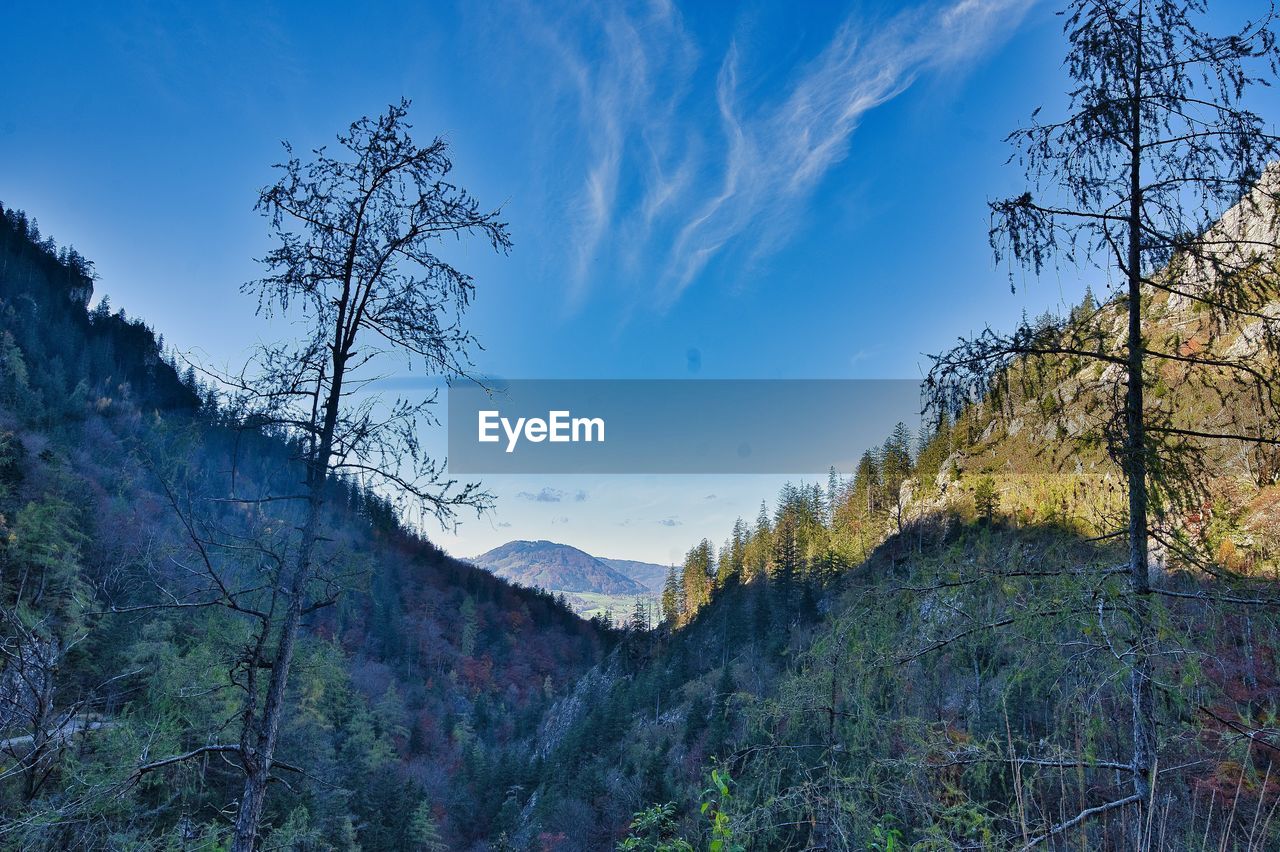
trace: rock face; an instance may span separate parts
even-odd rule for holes
[[[1280,244],[1280,161],[1268,165],[1256,185],[1237,203],[1223,214],[1219,221],[1210,228],[1203,239],[1202,258],[1190,261],[1183,274],[1185,281],[1179,289],[1192,292],[1211,286],[1216,275],[1215,262],[1230,267],[1242,267],[1250,262],[1274,258],[1276,245]],[[1188,295],[1176,294],[1170,298],[1170,308],[1176,312],[1189,313],[1195,305]],[[1218,244],[1226,248],[1215,248]]]
[[[558,591],[615,595],[642,595],[648,592],[646,586],[599,559],[575,547],[543,540],[535,541],[512,541],[491,550],[471,560],[474,564],[510,581],[526,586]]]
[[[536,753],[539,758],[547,758],[560,743],[572,726],[578,722],[594,707],[603,701],[620,678],[618,653],[616,649],[604,661],[584,674],[576,683],[572,692],[556,701],[544,716],[536,738]]]

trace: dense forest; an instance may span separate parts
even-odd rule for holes
[[[190,368],[180,371],[149,327],[100,301],[92,311],[93,267],[72,249],[59,249],[21,211],[5,208],[0,224],[3,465],[0,681],[0,843],[6,848],[218,848],[237,773],[218,752],[139,774],[139,767],[226,740],[225,727],[235,714],[245,627],[220,608],[160,606],[183,594],[183,515],[173,504],[200,499],[201,487],[224,489],[233,458],[240,481],[279,475],[291,462],[286,439],[229,418]],[[615,640],[544,593],[517,588],[447,556],[402,524],[386,500],[352,482],[334,479],[330,522],[352,574],[351,594],[309,616],[285,726],[292,777],[281,777],[270,799],[268,842],[275,848],[458,849],[516,826],[511,801],[492,793],[531,784],[542,770],[529,747],[543,713]]]
[[[0,849],[585,850],[1262,850],[1280,848],[1280,437],[1280,142],[1242,98],[1278,72],[1274,13],[1219,39],[1197,29],[1198,2],[1077,0],[1063,17],[1072,89],[1063,119],[1038,119],[1009,136],[1029,189],[991,204],[991,242],[998,259],[1038,272],[1091,259],[1099,275],[1069,309],[964,338],[934,357],[924,384],[928,428],[916,435],[901,423],[850,470],[787,486],[755,515],[696,543],[667,577],[656,616],[640,604],[628,622],[580,618],[552,594],[514,585],[440,551],[420,522],[490,505],[480,485],[455,483],[420,452],[415,405],[374,406],[357,397],[374,356],[398,353],[443,375],[462,374],[471,340],[461,320],[475,282],[433,252],[440,235],[472,239],[500,253],[512,246],[506,224],[451,181],[447,143],[414,144],[404,102],[353,124],[335,147],[288,158],[258,201],[276,245],[248,291],[303,331],[299,340],[266,346],[245,373],[219,374],[180,361],[148,325],[94,296],[94,265],[14,207],[0,207]]]

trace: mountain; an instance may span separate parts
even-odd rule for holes
[[[1089,297],[1065,316],[1036,319],[1033,334],[1067,352],[1059,359],[1013,360],[1000,378],[914,448],[910,433],[894,434],[862,459],[853,477],[819,485],[787,485],[755,525],[739,524],[714,563],[696,546],[684,562],[679,610],[654,631],[634,634],[546,715],[539,745],[554,770],[536,791],[525,835],[586,837],[582,848],[605,849],[630,827],[629,848],[658,849],[645,838],[702,838],[721,819],[745,849],[1139,848],[1126,834],[1159,833],[1159,849],[1195,849],[1212,833],[1224,848],[1280,848],[1280,832],[1236,816],[1275,805],[1280,631],[1274,580],[1280,559],[1280,446],[1248,447],[1205,438],[1205,493],[1163,495],[1172,507],[1153,536],[1148,607],[1156,623],[1151,668],[1161,699],[1148,711],[1159,729],[1159,807],[1144,814],[1132,806],[1133,778],[1124,777],[1133,748],[1134,595],[1125,580],[1127,492],[1104,439],[1122,372],[1078,356],[1081,351],[1118,352],[1127,330],[1124,299]],[[1275,361],[1257,345],[1280,318],[1280,263],[1273,253],[1257,262],[1260,280],[1234,294],[1246,316],[1228,321],[1197,304],[1198,283],[1145,296],[1144,339],[1178,366],[1234,359],[1267,376]],[[1189,431],[1275,434],[1274,395],[1250,398],[1248,386],[1216,374],[1195,377],[1156,361],[1148,407],[1164,406],[1172,426]],[[1221,225],[1275,247],[1277,219],[1259,201],[1229,210]]]
[[[264,603],[258,562],[221,548],[205,566],[231,581],[241,608],[211,606],[191,562],[194,533],[183,520],[196,517],[203,530],[246,530],[245,519],[272,516],[280,508],[244,510],[227,500],[231,467],[246,494],[300,479],[290,443],[236,418],[188,371],[177,370],[156,332],[101,300],[91,311],[92,265],[70,249],[60,249],[20,211],[0,205],[0,766],[0,849],[226,848],[226,809],[242,792],[242,773],[232,758],[247,670],[245,648]],[[266,806],[267,848],[492,849],[486,839],[512,829],[514,805],[491,792],[531,786],[541,775],[529,756],[544,710],[605,655],[614,638],[546,592],[518,587],[446,554],[400,522],[394,509],[375,493],[335,477],[323,517],[325,562],[333,568],[334,600],[309,613],[298,640],[278,753],[291,777],[273,789]],[[198,764],[183,757],[212,744],[226,760]],[[145,779],[131,773],[148,758],[168,758]],[[298,781],[314,774],[325,788],[319,796]],[[269,539],[251,535],[238,539],[263,548]]]
[[[661,594],[670,568],[664,565],[633,560],[596,557],[602,562],[622,574],[642,584],[651,592],[655,594]]]
[[[588,593],[610,595],[645,595],[648,590],[645,585],[602,560],[572,546],[543,540],[533,541],[516,540],[502,545],[474,558],[474,564],[510,581],[524,586],[571,593]]]
[[[468,563],[453,560],[404,525],[378,495],[336,478],[326,514],[326,563],[359,579],[329,605],[308,614],[281,731],[281,779],[268,800],[266,848],[610,850],[623,849],[697,848],[732,831],[730,849],[1026,848],[1030,832],[1054,829],[1084,848],[1155,848],[1129,838],[1159,835],[1159,849],[1199,849],[1212,834],[1223,848],[1280,848],[1275,809],[1280,611],[1273,589],[1280,543],[1280,455],[1216,456],[1213,500],[1166,525],[1177,533],[1151,574],[1160,742],[1156,807],[1136,825],[1128,768],[1133,603],[1114,567],[1127,557],[1115,531],[1125,495],[1101,446],[1079,444],[1116,376],[1066,359],[1060,364],[1009,366],[1011,380],[944,423],[915,451],[909,433],[891,435],[847,481],[784,487],[773,512],[737,526],[716,560],[707,541],[691,550],[681,573],[681,603],[653,630],[608,631],[574,616],[557,596],[506,581],[599,597],[652,597],[662,566],[601,558],[552,541],[510,541]],[[166,359],[161,341],[144,324],[104,308],[87,311],[92,269],[73,252],[56,252],[17,211],[0,211],[0,756],[0,849],[186,848],[221,845],[240,780],[226,732],[253,673],[244,664],[250,612],[203,607],[187,575],[200,575],[181,512],[197,504],[204,529],[242,528],[259,517],[219,495],[261,492],[296,472],[289,445],[238,420]],[[1244,351],[1258,327],[1222,327],[1184,301],[1153,297],[1146,336],[1179,352]],[[1168,376],[1154,395],[1190,425],[1253,422],[1244,401]],[[1118,335],[1121,303],[1111,299],[1052,329],[1066,340],[1083,316]],[[1271,275],[1253,314],[1280,317],[1280,289]],[[1215,556],[1204,569],[1182,556],[1193,532]],[[235,547],[225,558],[240,582],[260,576],[261,559],[236,562]],[[167,764],[208,749],[225,759]],[[233,457],[239,492],[226,483]],[[1072,823],[1082,811],[1108,818]]]

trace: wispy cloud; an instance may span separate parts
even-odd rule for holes
[[[519,499],[532,502],[547,503],[559,503],[563,501],[566,495],[564,491],[549,487],[544,487],[537,492],[522,491],[514,495]],[[580,502],[586,499],[586,493],[581,491],[575,496],[575,500]]]
[[[560,489],[545,486],[536,492],[522,491],[516,493],[515,497],[524,501],[543,503],[560,503],[570,499],[574,502],[582,503],[587,501],[589,497],[588,492],[580,489],[570,494]]]
[[[630,232],[633,245],[644,242],[650,227],[682,194],[691,175],[691,163],[679,160],[676,112],[697,58],[676,6],[665,0],[652,0],[631,13],[622,4],[573,4],[559,16],[532,15],[533,31],[554,56],[576,103],[578,139],[583,150],[574,156],[585,164],[567,214],[570,221],[570,307],[580,304],[601,264],[613,263],[618,231]],[[550,154],[564,156],[557,146]]]
[[[734,43],[721,63],[716,95],[725,139],[720,190],[705,201],[679,231],[671,250],[665,299],[674,301],[716,255],[745,233],[754,237],[752,253],[757,256],[774,251],[789,235],[797,213],[832,168],[847,156],[850,140],[866,113],[903,93],[922,73],[950,68],[985,51],[1016,27],[1033,0],[961,0],[940,8],[917,8],[900,12],[889,22],[873,27],[852,17],[843,23],[820,54],[799,71],[781,101],[763,106],[744,103],[740,95],[740,56]]]
[[[645,287],[643,298],[661,307],[673,304],[715,259],[731,252],[750,263],[782,248],[803,216],[804,207],[831,171],[847,156],[851,139],[867,113],[901,94],[923,75],[948,71],[990,50],[1015,29],[1034,0],[957,0],[945,4],[927,3],[876,23],[849,16],[813,56],[791,69],[780,86],[757,87],[750,75],[753,58],[735,40],[712,67],[699,68],[699,53],[677,9],[670,2],[651,2],[629,12],[623,4],[587,5],[587,30],[564,25],[565,20],[545,22],[544,39],[553,49],[575,103],[583,167],[572,195],[569,302],[576,308],[599,280],[620,278]],[[760,90],[780,93],[761,98]]]

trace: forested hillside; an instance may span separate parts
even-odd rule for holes
[[[748,849],[860,848],[1020,848],[1060,825],[1126,795],[1125,727],[1129,713],[1121,640],[1125,627],[1117,583],[1125,553],[1114,526],[1123,516],[1123,488],[1105,462],[1066,469],[1017,440],[1035,415],[997,417],[993,398],[914,442],[902,430],[865,458],[851,479],[833,475],[829,487],[789,487],[750,524],[740,520],[720,549],[702,541],[671,576],[664,596],[665,626],[652,637],[633,633],[561,711],[545,742],[557,771],[541,791],[532,820],[563,839],[563,849],[603,849],[625,837],[628,849],[675,849],[718,831],[706,814],[722,814],[725,840]],[[1220,499],[1187,524],[1205,549],[1221,557],[1214,574],[1167,551],[1159,606],[1162,762],[1153,794],[1151,848],[1268,849],[1280,839],[1273,816],[1280,790],[1273,761],[1280,750],[1273,721],[1280,702],[1276,663],[1280,632],[1275,602],[1274,477],[1259,486],[1248,458],[1214,477]],[[1130,825],[1120,818],[1083,823],[1078,848],[1131,848]],[[572,828],[588,822],[601,827],[586,838]],[[603,752],[584,744],[616,743]]]
[[[15,849],[222,848],[239,788],[233,725],[246,679],[247,625],[224,607],[207,606],[192,578],[201,545],[217,529],[244,529],[260,522],[245,505],[217,500],[292,474],[288,441],[230,416],[190,370],[179,370],[149,327],[100,301],[92,311],[93,266],[71,249],[58,249],[21,211],[5,209],[0,220],[0,525],[0,847]],[[446,555],[402,524],[388,502],[351,482],[334,479],[327,527],[335,539],[329,565],[348,591],[307,615],[266,819],[268,848],[462,849],[516,827],[512,801],[493,793],[536,783],[541,771],[531,744],[545,707],[600,658],[611,639],[543,593],[517,588]]]
[[[703,539],[669,576],[663,599],[664,627],[653,636],[633,635],[557,711],[545,745],[559,770],[541,792],[531,820],[565,837],[563,848],[683,849],[716,839],[747,849],[960,848],[1269,849],[1280,843],[1277,712],[1280,708],[1277,509],[1280,495],[1271,395],[1238,380],[1230,367],[1240,358],[1248,375],[1270,375],[1275,360],[1262,344],[1280,313],[1272,171],[1208,233],[1242,235],[1270,249],[1252,259],[1232,317],[1216,316],[1202,304],[1214,285],[1202,273],[1189,287],[1177,261],[1155,279],[1169,287],[1144,300],[1143,334],[1150,352],[1172,354],[1151,370],[1153,420],[1179,432],[1179,449],[1197,463],[1162,473],[1161,511],[1151,537],[1150,644],[1158,754],[1140,826],[1131,820],[1133,613],[1125,586],[1127,495],[1123,470],[1108,448],[1109,407],[1123,373],[1089,358],[1123,348],[1127,303],[1123,295],[1086,298],[1068,313],[1027,322],[1010,336],[1017,348],[967,402],[939,393],[934,428],[916,437],[901,425],[847,477],[832,471],[827,485],[789,486],[751,522],[739,519],[720,548]],[[937,359],[940,372],[976,355],[963,343]],[[570,826],[599,824],[598,833],[582,839]],[[612,752],[583,747],[599,742],[618,743]]]
[[[791,485],[725,530],[700,528],[725,505],[689,478],[668,506],[655,482],[607,491],[624,517],[591,505],[589,533],[659,548],[675,528],[696,530],[682,564],[668,568],[601,558],[549,541],[514,541],[477,558],[486,569],[449,557],[429,536],[497,500],[481,483],[460,481],[425,449],[434,395],[385,400],[371,387],[408,369],[455,382],[482,372],[466,314],[475,296],[474,249],[504,257],[515,243],[501,207],[484,206],[461,185],[444,137],[413,137],[407,98],[353,122],[328,146],[290,146],[256,201],[271,239],[257,278],[240,286],[263,317],[289,330],[233,372],[187,366],[147,324],[95,297],[94,265],[16,209],[0,207],[0,849],[567,852],[1066,850],[1280,850],[1280,139],[1250,99],[1280,76],[1280,9],[1275,4],[1218,37],[1201,0],[1068,0],[1061,12],[1066,96],[1006,137],[1024,182],[1015,195],[988,201],[990,249],[1013,289],[1057,277],[1060,311],[963,337],[928,358],[919,435],[900,423],[850,469]],[[646,348],[609,357],[543,327],[545,298],[525,269],[496,289],[514,341],[563,344],[566,370],[649,363],[714,310],[735,347],[777,334],[781,353],[806,350],[841,293],[808,291],[739,315],[704,286],[690,315],[667,314],[696,279],[768,267],[768,247],[807,227],[805,252],[848,234],[805,218],[801,195],[844,161],[862,114],[925,75],[969,63],[956,45],[1026,11],[1016,4],[962,2],[894,17],[864,45],[854,16],[779,97],[747,72],[808,56],[789,41],[771,62],[739,61],[737,35],[714,76],[715,136],[729,135],[723,183],[676,141],[684,99],[664,100],[656,64],[698,62],[673,4],[656,4],[644,25],[602,9],[604,40],[635,73],[603,85],[572,43],[571,12],[545,27],[577,90],[600,97],[581,114],[601,131],[582,194],[564,193],[570,217],[530,240],[569,244],[569,256],[530,261],[568,282],[562,328],[592,333],[652,302],[662,322],[636,322]],[[912,274],[911,253],[949,238],[895,223],[880,282]],[[611,257],[660,281],[659,291],[588,293]],[[611,606],[605,592],[635,598],[627,625],[576,616],[562,595],[507,581],[576,593],[580,609]],[[906,195],[900,169],[883,210],[917,210],[935,198]],[[561,166],[577,152],[562,128],[537,127]],[[677,130],[611,120],[615,100]],[[530,504],[513,529],[570,522]],[[787,270],[814,282],[827,259],[791,256]],[[778,405],[787,441],[806,441],[806,423]],[[950,278],[909,292],[960,301]],[[640,30],[666,32],[654,69]],[[654,170],[626,171],[636,138]],[[635,231],[645,239],[608,254],[605,246]],[[687,348],[688,372],[702,369],[702,349]],[[625,312],[589,315],[592,298]],[[518,38],[492,40],[514,57]]]

